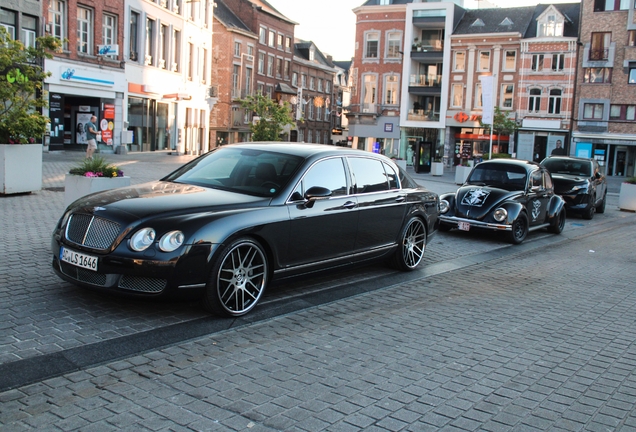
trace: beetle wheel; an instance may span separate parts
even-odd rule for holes
[[[399,241],[399,246],[394,255],[391,262],[392,267],[396,268],[403,271],[408,271],[413,270],[419,265],[423,258],[425,252],[426,246],[427,235],[425,226],[422,220],[416,217],[412,217],[406,224],[401,233]]]
[[[562,209],[557,216],[556,214],[555,218],[554,223],[549,226],[548,231],[553,233],[555,234],[559,234],[564,230],[566,218],[565,209]]]
[[[528,219],[525,213],[521,213],[512,223],[512,230],[510,233],[510,240],[512,244],[518,244],[522,243],[525,239],[528,233]]]
[[[244,315],[254,308],[262,295],[268,282],[268,263],[262,247],[254,240],[247,238],[239,238],[225,247],[214,265],[204,298],[205,307],[215,314],[230,317],[236,317]]]

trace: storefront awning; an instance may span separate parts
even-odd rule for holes
[[[292,88],[288,85],[284,83],[277,83],[275,88],[275,92],[278,93],[290,94],[295,95],[297,94],[297,91]]]

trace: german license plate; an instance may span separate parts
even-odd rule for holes
[[[468,231],[470,230],[470,223],[466,222],[459,222],[458,224],[458,228],[459,230]]]
[[[61,247],[59,256],[60,260],[79,267],[94,271],[97,271],[98,263],[98,258],[94,256],[87,255],[79,252],[73,251],[63,247]]]

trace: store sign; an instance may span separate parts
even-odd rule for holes
[[[98,55],[106,56],[107,55],[119,55],[119,45],[98,45]]]
[[[468,140],[481,141],[490,140],[491,135],[487,134],[466,134],[456,133],[455,138],[459,139]],[[509,141],[509,135],[492,135],[493,141]]]
[[[384,126],[384,132],[393,132],[393,123],[385,123]]]
[[[471,122],[479,121],[481,120],[482,116],[478,114],[467,114],[463,112],[457,112],[453,117],[454,119],[460,123],[464,123],[468,121],[473,121]]]
[[[104,104],[103,107],[102,119],[100,123],[101,134],[102,136],[102,141],[109,145],[113,145],[113,132],[114,128],[115,108],[115,104]]]
[[[111,86],[115,85],[114,79],[112,74],[96,70],[92,70],[85,68],[62,66],[60,66],[59,73],[60,80],[63,81],[88,84],[92,85]]]

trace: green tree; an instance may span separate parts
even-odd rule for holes
[[[47,102],[43,96],[42,88],[44,79],[51,75],[43,70],[43,59],[52,57],[50,51],[61,49],[61,41],[51,36],[37,38],[35,47],[25,47],[21,41],[12,39],[4,27],[0,26],[0,143],[28,143],[39,142],[46,129],[49,119],[41,114],[41,109],[47,106]]]
[[[508,135],[514,134],[517,130],[518,126],[515,120],[509,118],[507,112],[502,112],[500,108],[497,105],[494,110],[493,122],[492,129],[497,135],[497,144],[499,145],[500,141],[499,137],[503,134]],[[491,124],[484,124],[480,118],[480,124],[489,134],[491,129]]]
[[[281,141],[280,136],[286,125],[294,125],[291,109],[289,103],[285,102],[281,104],[265,95],[259,93],[253,96],[249,96],[239,101],[242,107],[254,113],[253,115],[259,119],[253,122],[250,127],[252,133],[251,137],[252,141]]]

